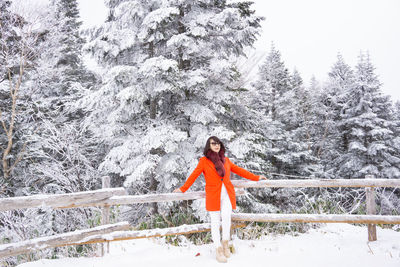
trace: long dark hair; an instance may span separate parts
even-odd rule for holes
[[[221,140],[217,137],[216,136],[212,136],[208,138],[206,144],[204,148],[203,154],[207,157],[207,153],[210,149],[211,151],[210,144],[211,140],[215,140],[213,141],[220,143],[220,154],[224,154],[225,152],[225,147]]]

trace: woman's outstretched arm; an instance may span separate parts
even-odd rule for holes
[[[267,180],[267,178],[263,175],[259,175],[259,176],[252,173],[234,164],[228,159],[231,165],[231,171],[244,178],[255,181],[263,180]]]
[[[188,178],[183,186],[174,190],[173,192],[176,193],[183,193],[188,190],[188,189],[195,181],[198,177],[203,171],[203,164],[201,160],[200,160],[197,166],[192,173]]]

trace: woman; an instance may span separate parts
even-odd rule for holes
[[[225,148],[222,142],[216,136],[210,136],[207,141],[204,150],[204,157],[200,158],[198,165],[189,177],[183,186],[174,190],[175,193],[179,192],[184,193],[191,186],[201,173],[203,173],[206,181],[205,189],[206,195],[206,210],[209,211],[211,222],[211,230],[212,238],[216,248],[216,259],[220,262],[226,262],[230,255],[228,243],[230,237],[231,219],[232,209],[236,209],[236,204],[235,191],[230,179],[230,173],[231,171],[242,177],[255,181],[262,179],[268,179],[262,175],[258,176],[233,164],[225,155]],[[221,245],[220,230],[221,216],[222,218],[222,247]]]

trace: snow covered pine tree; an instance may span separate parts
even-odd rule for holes
[[[23,82],[34,63],[37,51],[35,47],[38,35],[33,29],[31,24],[18,14],[11,11],[11,1],[0,0],[1,15],[0,20],[0,123],[0,153],[1,158],[0,179],[0,195],[4,194],[8,196],[13,196],[20,186],[25,182],[18,178],[18,170],[17,166],[20,165],[24,155],[26,144],[26,121],[29,120],[29,108],[30,102],[24,87]]]
[[[273,146],[269,149],[268,158],[273,166],[273,171],[281,173],[300,175],[307,175],[315,171],[315,166],[313,166],[316,160],[312,155],[306,128],[308,121],[307,109],[309,109],[308,96],[299,73],[295,70],[293,75],[290,74],[281,58],[280,52],[272,45],[271,50],[264,63],[260,66],[258,79],[253,85],[256,91],[253,101],[253,107],[259,109],[266,106],[262,123],[258,126],[263,128],[267,137],[268,135]]]
[[[29,72],[24,72],[19,100],[17,123],[18,129],[14,142],[18,144],[21,133],[24,137],[25,148],[22,160],[13,173],[13,185],[6,187],[13,193],[8,196],[19,195],[17,196],[45,193],[60,193],[91,190],[98,188],[100,176],[97,170],[96,158],[97,152],[102,150],[90,140],[90,135],[81,129],[80,124],[83,115],[81,111],[74,109],[74,105],[85,86],[90,86],[93,76],[85,70],[82,63],[81,54],[83,39],[79,37],[78,9],[76,0],[59,0],[44,3],[39,10],[34,4],[23,9],[41,18],[33,22],[31,17],[24,18],[25,22],[22,26],[34,28],[35,40],[28,48],[34,53],[34,61],[28,62]],[[31,209],[23,211],[6,212],[0,217],[1,225],[5,226],[5,231],[1,233],[1,238],[5,240],[16,241],[70,231],[81,228],[87,228],[93,225],[95,215],[91,209],[76,209],[60,210]],[[74,249],[68,248],[56,249],[58,253],[65,252],[65,255],[75,255],[82,247]],[[31,259],[45,255],[49,257],[54,254],[54,250],[50,249],[36,254],[30,254]],[[26,45],[22,36],[14,39]],[[19,62],[19,54],[14,54],[14,61]],[[85,246],[84,250],[90,248],[89,246]],[[14,262],[19,259],[9,259]],[[18,6],[13,8],[18,10]]]
[[[228,57],[242,55],[244,47],[252,45],[259,30],[261,18],[254,15],[250,4],[243,2],[228,4],[224,1],[195,0],[185,1],[144,1],[122,0],[106,2],[110,10],[108,19],[104,25],[93,31],[93,41],[86,46],[104,68],[104,79],[101,88],[91,91],[81,102],[91,113],[86,122],[108,148],[105,158],[100,167],[104,173],[114,174],[114,183],[122,183],[136,193],[169,192],[185,179],[194,167],[206,139],[209,135],[214,134],[228,141],[233,152],[241,143],[234,143],[245,131],[244,122],[240,121],[241,112],[245,110],[238,99],[238,92],[229,87],[236,74]],[[136,212],[140,214],[155,213],[169,210],[171,204],[154,204],[150,212],[146,209],[133,209],[133,219],[138,218]],[[200,212],[205,209],[199,206]],[[201,202],[195,201],[194,206]]]
[[[76,107],[76,102],[86,90],[95,84],[95,77],[84,67],[82,59],[82,48],[84,41],[79,32],[80,24],[77,0],[53,0],[48,4],[44,18],[42,39],[39,45],[41,53],[38,64],[30,80],[30,84],[35,113],[31,115],[35,120],[29,139],[31,144],[28,148],[32,160],[29,169],[30,174],[27,182],[40,191],[50,193],[84,191],[97,188],[100,181],[100,175],[96,170],[98,166],[101,149],[91,138],[90,133],[81,128],[81,124],[84,114],[82,110]]]
[[[367,55],[361,54],[356,69],[354,86],[347,88],[345,97],[345,101],[342,111],[342,116],[339,125],[343,132],[344,151],[333,162],[335,168],[335,172],[339,177],[348,178],[352,177],[359,178],[363,178],[367,175],[373,175],[376,177],[385,177],[396,178],[400,177],[399,158],[393,143],[395,128],[392,108],[392,104],[388,96],[384,96],[380,89],[381,85],[374,71],[374,67],[371,62],[368,53]]]

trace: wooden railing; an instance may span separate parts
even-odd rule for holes
[[[38,238],[21,242],[0,245],[0,258],[34,251],[39,249],[71,245],[108,242],[113,241],[160,236],[184,234],[199,232],[210,231],[210,224],[186,225],[170,228],[137,231],[132,229],[127,222],[109,224],[109,208],[113,205],[123,205],[141,203],[162,202],[201,199],[205,197],[205,192],[167,193],[163,194],[134,195],[126,195],[124,188],[109,188],[108,178],[103,178],[103,189],[99,190],[67,194],[30,196],[0,199],[0,211],[30,208],[48,207],[59,209],[96,206],[102,208],[103,218],[101,222],[105,225],[85,230],[81,230],[48,237]],[[368,224],[368,237],[370,241],[376,240],[376,224],[400,224],[400,216],[390,216],[376,215],[374,187],[400,187],[400,179],[373,179],[373,176],[365,179],[342,179],[330,180],[326,179],[312,180],[268,180],[256,182],[244,180],[233,180],[232,182],[237,190],[237,195],[245,194],[244,188],[287,187],[366,187],[367,215],[310,214],[254,214],[232,213],[232,220],[238,222],[250,221],[267,222],[311,222],[334,223],[363,223]],[[238,224],[234,227],[242,227],[244,224]]]

